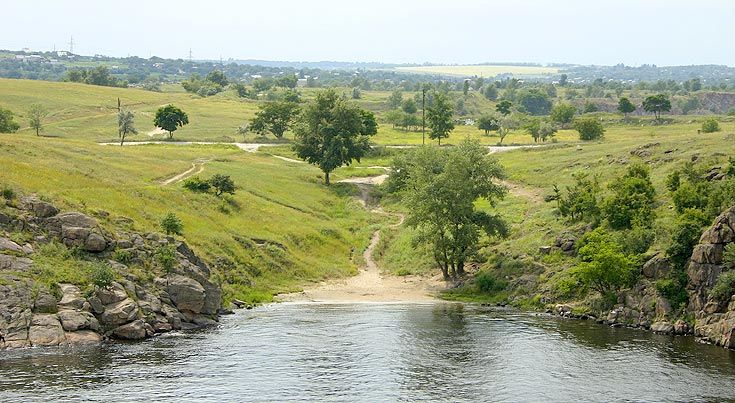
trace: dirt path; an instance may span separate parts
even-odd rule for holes
[[[540,204],[544,202],[543,190],[539,188],[532,188],[520,183],[505,180],[500,183],[509,189],[509,193],[515,196],[527,199],[532,202],[536,204]]]
[[[412,275],[404,276],[383,275],[380,268],[372,256],[381,238],[381,230],[373,232],[370,243],[364,252],[363,257],[366,263],[356,276],[344,279],[327,281],[298,293],[284,294],[277,296],[278,301],[289,302],[316,302],[339,303],[374,302],[429,303],[437,301],[433,295],[446,288],[446,284],[442,279],[440,274],[430,277]],[[369,193],[371,186],[375,183],[376,177],[346,179],[340,182],[356,183],[360,189],[360,203],[367,207],[370,203]],[[388,228],[396,228],[403,224],[405,218],[404,214],[387,212],[378,207],[372,210],[373,213],[388,215],[398,219]]]
[[[176,183],[198,174],[202,172],[204,168],[204,163],[211,161],[208,159],[196,159],[192,164],[191,168],[183,172],[168,179],[161,181],[160,184],[164,186],[174,183]]]

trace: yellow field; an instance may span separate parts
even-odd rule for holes
[[[440,65],[435,66],[420,66],[398,67],[395,69],[406,72],[433,74],[459,76],[468,77],[473,76],[492,77],[501,74],[526,75],[544,75],[557,74],[559,69],[551,67],[529,66],[495,65],[452,65],[448,66]]]

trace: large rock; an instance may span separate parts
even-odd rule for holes
[[[79,288],[73,285],[69,284],[59,284],[60,288],[62,292],[62,298],[58,305],[60,309],[74,309],[79,310],[83,308],[86,301],[87,300],[83,297]]]
[[[115,303],[123,300],[129,297],[125,289],[120,283],[116,282],[112,282],[110,286],[105,288],[101,288],[96,291],[96,296],[100,301],[103,305],[107,305]]]
[[[10,256],[11,255],[0,254],[0,270],[5,271],[12,271],[25,272],[29,270],[33,265],[33,261],[30,259],[22,257]]]
[[[118,326],[136,319],[138,318],[138,305],[131,299],[127,298],[123,300],[106,306],[104,312],[99,317],[99,321],[108,328]]]
[[[92,314],[88,312],[69,310],[62,310],[64,311],[59,311],[58,316],[64,330],[68,332],[74,332],[80,330],[89,329],[95,331],[99,331],[99,324],[96,318]]]
[[[28,340],[32,346],[55,346],[66,342],[65,334],[61,324],[57,316],[53,314],[34,314],[31,321],[31,325],[28,332]]]
[[[21,198],[21,206],[25,209],[31,211],[35,215],[40,218],[45,218],[53,216],[58,213],[58,209],[50,203],[43,201],[34,196],[27,197]]]
[[[85,250],[92,252],[99,252],[104,251],[107,247],[107,240],[103,236],[96,233],[91,233],[87,238],[84,245]]]
[[[137,320],[118,327],[113,331],[113,336],[117,338],[131,340],[137,340],[142,339],[146,337],[146,333],[145,322],[142,320]]]
[[[651,329],[653,332],[665,334],[672,334],[674,331],[674,324],[673,326],[670,322],[662,321],[658,321],[660,322],[656,322],[651,325]]]
[[[82,213],[76,212],[68,212],[59,214],[51,218],[52,221],[57,223],[61,226],[81,228],[91,229],[97,227],[97,221],[93,218],[86,215]]]
[[[644,276],[650,279],[657,279],[665,277],[669,273],[670,269],[670,264],[669,259],[662,254],[656,254],[643,265],[642,272]]]
[[[45,288],[41,288],[38,293],[34,302],[33,311],[35,313],[56,313],[58,309],[57,304],[56,298],[49,293]]]
[[[168,275],[168,282],[167,291],[171,300],[178,309],[182,311],[186,310],[195,313],[201,313],[204,306],[206,296],[204,287],[198,282],[188,277],[176,274]]]
[[[19,245],[8,238],[0,237],[0,252],[24,253],[23,248]]]
[[[99,344],[102,340],[102,336],[98,333],[94,331],[90,330],[79,330],[81,331],[69,332],[65,334],[67,343],[71,345],[86,345]]]

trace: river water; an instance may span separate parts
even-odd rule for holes
[[[202,401],[219,402],[242,401],[513,401],[720,401],[735,399],[735,352],[699,343],[690,337],[668,337],[630,329],[615,329],[588,322],[487,309],[477,306],[454,304],[283,304],[265,306],[225,317],[218,327],[194,333],[174,333],[139,343],[108,343],[94,348],[58,348],[0,351],[0,402],[55,401]]]

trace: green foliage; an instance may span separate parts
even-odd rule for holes
[[[735,293],[735,271],[728,271],[721,274],[718,278],[715,284],[709,293],[709,297],[721,303],[727,302]]]
[[[600,188],[597,177],[588,174],[583,172],[573,174],[575,184],[567,187],[565,196],[558,187],[554,185],[554,194],[544,199],[548,202],[556,200],[559,212],[563,217],[568,217],[575,221],[585,221],[593,223],[596,226],[600,219],[601,213],[599,196]]]
[[[291,102],[268,102],[259,106],[260,110],[256,114],[250,125],[250,130],[259,134],[264,135],[268,132],[272,133],[277,138],[282,138],[284,133],[289,129],[292,123],[297,116],[299,109],[298,104]]]
[[[697,243],[702,233],[702,229],[709,221],[708,217],[701,211],[693,209],[687,209],[678,217],[675,225],[672,231],[671,242],[666,251],[674,267],[682,270],[691,256],[694,247]]]
[[[660,119],[661,113],[663,112],[667,112],[671,110],[671,103],[667,95],[663,94],[659,94],[655,95],[652,95],[645,98],[642,104],[643,107],[646,112],[653,113],[656,119]]]
[[[194,176],[184,180],[183,187],[188,190],[195,192],[199,192],[204,193],[208,192],[211,186],[209,180],[201,180],[198,176]]]
[[[257,98],[257,93],[251,91],[241,83],[237,83],[232,86],[235,90],[239,97],[244,98],[253,99]]]
[[[155,257],[156,261],[164,272],[164,273],[168,274],[174,271],[177,262],[176,255],[176,249],[169,245],[165,245],[158,248],[155,253]]]
[[[47,110],[44,106],[35,103],[30,105],[28,112],[29,126],[36,131],[37,137],[43,129],[43,120],[48,114]]]
[[[227,86],[228,82],[228,80],[224,73],[218,70],[212,70],[205,78],[205,80],[223,87]]]
[[[490,131],[495,131],[500,130],[500,124],[499,119],[493,116],[489,115],[482,115],[477,121],[477,126],[479,130],[483,130],[487,136]]]
[[[617,292],[622,288],[631,284],[635,279],[637,263],[635,258],[625,253],[621,247],[614,241],[613,236],[600,228],[586,234],[580,239],[578,255],[581,262],[573,268],[573,274],[580,282],[603,295]]]
[[[133,255],[131,251],[130,250],[122,249],[117,249],[113,252],[112,259],[120,263],[124,264],[128,264],[132,261]]]
[[[573,124],[574,129],[578,131],[580,140],[597,140],[602,138],[604,134],[605,130],[603,126],[597,119],[593,118],[583,118],[581,119],[576,119]]]
[[[686,288],[688,280],[686,272],[680,269],[675,269],[670,274],[669,278],[661,279],[655,282],[656,291],[659,295],[667,299],[673,308],[678,310],[686,307],[689,298]]]
[[[506,236],[509,230],[501,217],[476,210],[474,202],[481,197],[494,206],[496,200],[504,196],[506,189],[492,181],[505,176],[502,167],[476,142],[466,140],[456,147],[446,151],[432,147],[422,147],[408,153],[393,164],[401,168],[391,175],[390,189],[402,193],[405,201],[411,208],[407,221],[408,225],[417,229],[416,244],[431,244],[434,259],[441,269],[445,278],[463,276],[464,264],[477,253],[481,232],[490,236]]]
[[[165,215],[160,224],[161,229],[168,235],[181,235],[183,225],[181,221],[173,212],[169,212],[169,213]]]
[[[67,70],[65,77],[64,76],[65,81],[78,82],[94,85],[113,87],[127,87],[128,82],[119,80],[110,74],[109,69],[105,66],[98,66],[91,69],[83,69],[75,68]]]
[[[137,134],[138,132],[134,125],[134,116],[133,112],[125,109],[120,109],[117,116],[118,118],[118,127],[120,142],[121,145],[123,145],[125,139],[128,134]]]
[[[317,94],[316,98],[305,107],[295,131],[295,138],[294,149],[299,157],[311,164],[317,165],[325,174],[325,183],[329,185],[329,174],[335,169],[345,164],[349,164],[354,160],[359,161],[370,149],[369,138],[377,133],[377,124],[372,113],[350,104],[337,95],[334,90],[326,90]]]
[[[713,118],[708,118],[702,123],[702,127],[701,129],[703,133],[711,133],[716,132],[721,130],[719,124],[717,120]]]
[[[723,264],[728,268],[735,268],[735,243],[729,243],[724,247],[723,258]]]
[[[97,287],[102,288],[106,288],[111,285],[115,278],[116,274],[112,268],[108,265],[104,263],[98,263],[93,265],[90,275],[91,282]]]
[[[497,112],[498,112],[505,116],[509,115],[511,112],[512,102],[508,100],[501,100],[501,101],[497,103],[496,108]]]
[[[169,139],[173,138],[173,132],[177,130],[178,127],[182,127],[189,123],[188,115],[181,109],[171,104],[160,108],[156,112],[154,119],[154,125],[169,132]]]
[[[20,127],[18,123],[13,120],[14,114],[9,109],[0,108],[0,133],[12,133],[17,131]]]
[[[655,231],[647,225],[635,225],[630,229],[618,233],[616,240],[626,253],[638,255],[643,254],[648,251],[648,250],[655,240],[656,236]]]
[[[489,83],[491,84],[486,85],[484,89],[483,94],[487,99],[493,101],[497,100],[498,95],[498,91],[497,88],[494,83]]]
[[[436,91],[433,95],[434,104],[428,107],[427,106],[426,117],[430,131],[429,138],[438,140],[441,145],[441,138],[447,138],[450,132],[454,129],[453,114],[453,108],[446,95]]]
[[[216,195],[220,196],[225,193],[234,194],[235,190],[235,184],[229,175],[219,174],[215,174],[209,179],[209,183],[216,191]]]
[[[599,107],[595,104],[591,102],[587,101],[586,101],[583,109],[583,113],[592,113],[597,112],[599,111]]]
[[[418,111],[416,103],[414,99],[410,98],[409,98],[402,102],[401,108],[405,113],[410,114],[414,114]]]
[[[403,92],[397,89],[392,92],[387,101],[389,108],[394,109],[395,109],[401,106],[403,101]]]
[[[549,114],[551,107],[551,102],[547,94],[536,88],[521,91],[518,97],[518,101],[524,111],[531,115],[537,116]]]
[[[636,224],[646,227],[650,227],[655,219],[654,208],[655,190],[650,179],[650,172],[647,166],[640,164],[633,164],[628,169],[626,174],[612,182],[609,186],[613,193],[604,203],[603,211],[612,229],[630,229]]]
[[[6,201],[10,201],[14,199],[16,197],[16,193],[13,188],[10,187],[6,185],[3,185],[2,189],[0,190],[0,194]]]
[[[192,74],[188,79],[181,82],[184,89],[188,92],[194,93],[204,97],[211,96],[223,91],[225,86],[227,86],[228,81],[224,73],[218,70],[212,70],[203,80],[198,73]],[[246,96],[246,90],[244,86],[238,86],[240,87],[235,87],[239,95],[242,97]]]
[[[495,293],[503,291],[508,287],[508,282],[498,279],[495,274],[489,271],[481,271],[474,277],[475,284],[480,291],[486,293]]]
[[[547,122],[536,119],[532,119],[532,120],[524,126],[525,130],[531,135],[534,140],[534,142],[538,142],[539,140],[544,141],[553,136],[557,131],[555,127]]]
[[[627,114],[634,112],[635,112],[636,108],[636,106],[631,102],[629,98],[625,97],[621,97],[623,98],[620,98],[618,103],[617,110],[621,113],[623,113],[627,118]]]
[[[359,87],[354,87],[352,90],[352,99],[361,99],[362,95],[361,90]]]
[[[550,115],[550,119],[555,122],[563,126],[568,124],[572,122],[575,114],[576,114],[576,107],[568,103],[557,103],[551,110]]]

